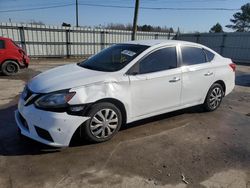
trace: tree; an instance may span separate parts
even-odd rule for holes
[[[241,11],[240,12],[236,12],[233,16],[234,18],[229,20],[234,24],[230,25],[226,25],[226,27],[230,28],[238,32],[246,32],[250,31],[250,3],[247,3],[241,7]]]
[[[152,31],[153,31],[153,27],[150,25],[146,25],[146,24],[142,26],[138,26],[138,30],[143,31],[149,31],[147,32]]]
[[[62,25],[64,27],[71,27],[71,24],[63,22]]]
[[[145,24],[143,25],[137,25],[137,30],[139,31],[156,32],[167,32],[174,33],[174,29],[172,27],[168,28],[167,26],[162,27],[160,26],[154,26]],[[108,23],[110,24],[104,25],[95,26],[95,28],[104,28],[109,29],[126,30],[132,30],[132,27],[134,27],[130,24],[113,23],[112,23]]]
[[[223,29],[220,23],[216,23],[210,30],[209,32],[212,33],[219,33],[223,32]]]
[[[41,21],[30,20],[32,21],[28,22],[28,24],[37,25],[44,25],[46,24]]]

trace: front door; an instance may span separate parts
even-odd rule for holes
[[[177,68],[177,58],[176,47],[166,47],[154,51],[145,57],[135,65],[132,69],[134,69],[129,76],[130,81],[131,101],[132,107],[130,116],[135,119],[141,116],[146,116],[150,114],[157,114],[180,105],[181,87],[181,68]]]

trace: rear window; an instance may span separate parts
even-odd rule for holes
[[[4,49],[5,47],[5,41],[4,40],[0,40],[0,49]]]

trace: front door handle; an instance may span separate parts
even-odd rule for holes
[[[213,75],[213,72],[208,72],[203,75],[205,76],[209,76]]]
[[[168,81],[171,83],[180,81],[180,78],[179,77],[175,77],[172,79]]]

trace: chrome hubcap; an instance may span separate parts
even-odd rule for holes
[[[90,124],[90,129],[92,134],[97,138],[105,138],[113,134],[116,129],[118,125],[118,117],[116,113],[116,112],[111,109],[103,109],[99,111],[98,111],[93,117]]]
[[[210,96],[209,101],[210,107],[214,109],[218,107],[222,99],[222,90],[218,87],[217,87],[213,89]]]

